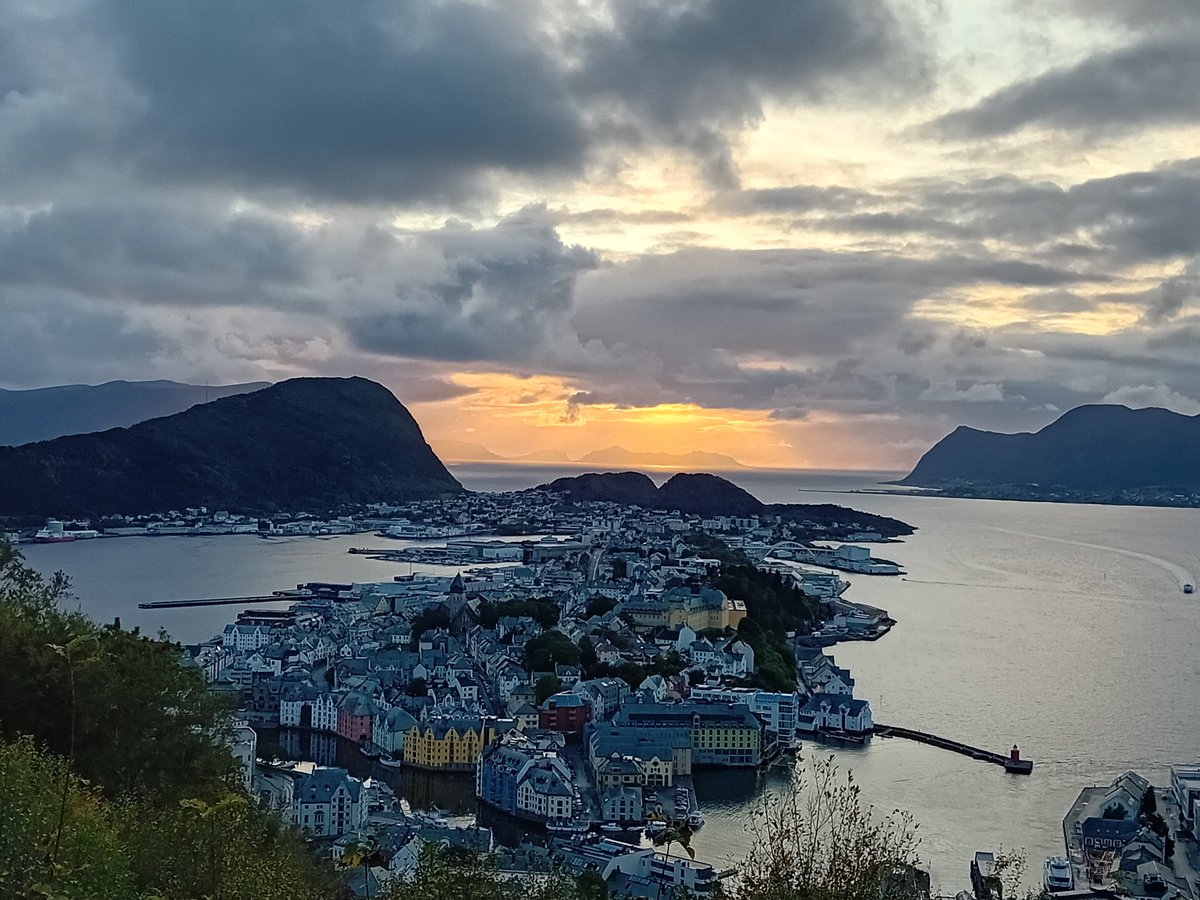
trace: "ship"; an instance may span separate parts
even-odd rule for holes
[[[34,535],[34,542],[39,543],[58,543],[76,541],[77,535],[73,532],[65,531],[63,522],[56,520],[49,520],[44,527]]]
[[[970,873],[974,896],[978,900],[1003,900],[1003,889],[998,873],[994,854],[986,851],[978,851],[975,855],[970,865]]]
[[[1074,876],[1069,861],[1063,857],[1048,857],[1044,865],[1044,877],[1043,881],[1045,890],[1050,893],[1054,893],[1073,890],[1075,885]]]

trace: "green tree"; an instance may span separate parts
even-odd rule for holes
[[[739,880],[730,890],[733,900],[895,900],[912,896],[903,879],[895,876],[917,864],[917,832],[909,817],[899,813],[880,819],[862,802],[861,791],[850,773],[839,772],[831,756],[806,761],[784,793],[764,796],[750,822],[752,849],[741,867]]]
[[[525,667],[528,672],[553,670],[556,664],[578,666],[580,662],[580,651],[578,646],[565,634],[557,630],[547,630],[527,642],[525,649]]]
[[[136,896],[137,890],[129,854],[123,844],[102,797],[72,774],[65,759],[36,748],[30,737],[11,743],[0,742],[0,858],[0,897],[124,899]],[[66,792],[61,786],[65,780],[70,786]]]
[[[535,685],[535,701],[538,706],[542,705],[548,697],[558,693],[564,689],[561,681],[556,675],[550,674],[540,677]]]
[[[1102,813],[1102,818],[1113,820],[1123,820],[1128,817],[1128,813],[1124,806],[1116,803],[1112,803],[1105,807]]]

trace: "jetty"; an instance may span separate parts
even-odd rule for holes
[[[318,595],[311,592],[295,592],[285,591],[266,595],[231,597],[184,599],[141,602],[137,605],[139,609],[161,609],[229,605],[298,601],[312,599]]]
[[[890,725],[876,724],[873,729],[874,736],[904,738],[961,754],[979,760],[999,765],[1011,774],[1031,774],[1034,761],[1021,758],[1019,748],[1014,744],[1008,756],[972,746],[959,741],[908,728]]]

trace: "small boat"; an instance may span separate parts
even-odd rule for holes
[[[547,823],[546,827],[549,832],[560,833],[581,834],[586,832],[589,826],[586,821],[576,820],[570,820],[566,821],[555,821]]]
[[[700,814],[697,812],[695,813],[691,813],[687,818],[687,823],[692,829],[697,829],[703,826],[704,820]]]
[[[665,832],[667,828],[667,823],[660,820],[653,820],[648,823],[645,829],[646,833],[650,838],[661,834]]]
[[[1073,890],[1075,882],[1072,869],[1068,860],[1063,857],[1048,857],[1044,865],[1044,887],[1047,892],[1053,893]]]
[[[609,833],[618,833],[626,830],[624,826],[616,823],[606,823],[600,826],[600,830]]]
[[[390,768],[400,768],[402,765],[402,761],[386,754],[379,758],[379,763],[384,766]]]
[[[997,871],[994,853],[979,850],[975,855],[970,865],[970,873],[974,896],[978,900],[1002,900],[1003,894],[1002,884]]]
[[[1183,593],[1190,594],[1194,593],[1195,589],[1194,585],[1190,583],[1183,584]]]

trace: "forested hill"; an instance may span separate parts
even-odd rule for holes
[[[1121,491],[1154,488],[1177,489],[1190,492],[1200,490],[1200,416],[1185,416],[1160,408],[1133,409],[1117,405],[1091,405],[1075,408],[1036,433],[1000,434],[961,426],[930,449],[900,484],[930,487],[1005,486],[1094,491]]]
[[[174,415],[100,433],[72,436],[0,450],[0,516],[92,516],[113,513],[145,513],[200,506],[249,512],[327,508],[347,503],[428,499],[463,491],[430,448],[411,414],[385,387],[362,378],[303,378],[290,380],[256,392],[223,398]]]
[[[557,479],[532,490],[560,493],[573,501],[606,501],[645,508],[706,516],[752,516],[775,517],[828,530],[833,537],[839,532],[875,531],[887,538],[911,534],[914,528],[899,520],[829,504],[766,504],[729,480],[710,474],[675,474],[659,488],[647,475],[636,472],[615,473],[591,473]]]

